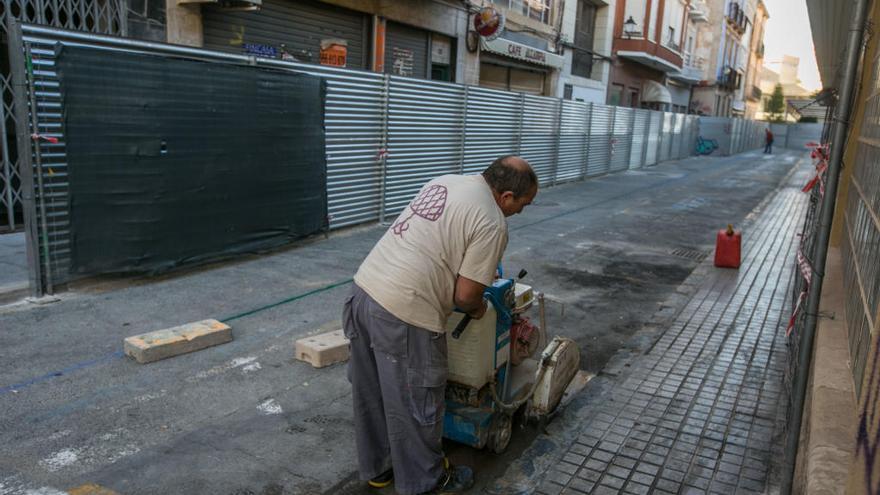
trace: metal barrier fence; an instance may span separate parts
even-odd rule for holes
[[[0,53],[7,54],[7,47],[2,43],[7,37],[7,24],[10,19],[73,30],[124,36],[126,32],[127,12],[125,7],[126,3],[119,0],[0,0]],[[16,119],[12,103],[11,75],[5,73],[5,66],[0,74],[0,232],[7,230],[15,230],[21,223],[22,210],[21,181],[15,137]]]
[[[329,226],[334,229],[371,221],[386,221],[400,212],[425,181],[445,173],[478,173],[499,155],[519,154],[531,162],[544,186],[640,167],[693,155],[699,128],[699,117],[526,95],[475,87],[210,51],[206,50],[59,30],[40,26],[21,25],[21,63],[12,67],[31,83],[36,133],[59,140],[56,144],[42,139],[33,147],[35,164],[24,164],[34,172],[25,185],[36,191],[26,210],[30,211],[29,254],[37,263],[34,273],[37,294],[69,280],[70,231],[67,174],[60,78],[54,68],[57,45],[84,45],[103,49],[183,57],[218,62],[253,65],[313,74],[327,80],[325,114]],[[15,104],[27,109],[28,92],[19,92]],[[18,123],[18,133],[29,137],[33,132],[28,123]],[[740,129],[750,126],[726,118]],[[745,149],[748,141],[742,140],[737,149]],[[26,66],[33,66],[33,74],[26,74]]]

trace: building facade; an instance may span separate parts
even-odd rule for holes
[[[615,0],[565,0],[564,6],[562,26],[560,35],[564,59],[564,66],[556,94],[568,99],[605,104],[611,70],[611,55],[614,23]]]
[[[594,98],[588,92],[604,91],[602,67],[582,78],[571,75],[585,73],[574,54],[574,47],[584,45],[597,52],[604,49],[608,3],[571,0],[495,0],[484,2],[504,15],[504,28],[499,37],[489,39],[478,36],[473,29],[474,7],[451,0],[414,0],[391,2],[370,2],[348,0],[167,0],[167,42],[260,56],[373,71],[403,76],[459,83],[545,96],[562,96],[567,83],[583,98]],[[589,11],[582,4],[596,5],[595,18],[579,21],[578,15]],[[567,37],[561,35],[565,13],[569,13]]]
[[[745,96],[745,118],[754,119],[763,109],[762,99],[763,91],[760,83],[764,57],[764,34],[766,22],[769,17],[768,11],[762,0],[758,0],[755,5],[753,23],[751,27],[752,36],[749,45],[749,59],[743,91]]]
[[[615,10],[614,39],[612,45],[613,61],[607,101],[611,105],[687,112],[694,75],[687,72],[685,61],[689,39],[692,50],[697,39],[688,38],[696,31],[701,20],[690,20],[690,0],[618,0]]]
[[[755,97],[748,83],[750,69],[757,67],[758,51],[762,51],[764,24],[768,16],[766,8],[760,0],[707,0],[710,12],[708,28],[702,31],[700,40],[701,54],[706,59],[705,78],[694,92],[691,110],[700,115],[746,117],[746,101]]]

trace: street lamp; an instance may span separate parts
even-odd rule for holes
[[[630,38],[637,33],[637,24],[634,20],[632,16],[628,16],[630,17],[624,22],[623,29],[624,34],[626,38]]]

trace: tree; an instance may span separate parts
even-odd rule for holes
[[[768,120],[775,122],[779,122],[783,121],[783,115],[785,108],[785,101],[781,84],[777,84],[770,98],[765,105],[765,110],[768,114]]]

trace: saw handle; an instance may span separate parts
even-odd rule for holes
[[[453,331],[452,336],[455,339],[459,339],[460,336],[472,319],[471,315],[465,314],[464,316],[458,324]]]

